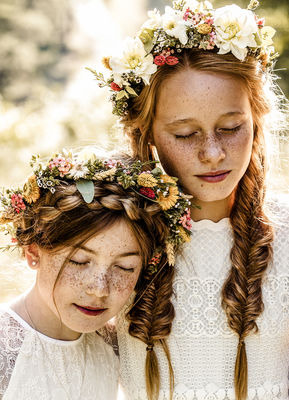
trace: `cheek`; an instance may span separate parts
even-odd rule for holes
[[[227,150],[227,154],[230,154],[230,158],[235,160],[241,164],[246,163],[248,164],[251,157],[253,141],[253,131],[249,128],[241,131],[237,136],[233,137],[228,137],[224,139],[224,145]]]
[[[113,273],[110,279],[110,287],[112,292],[116,292],[119,296],[125,297],[130,295],[134,289],[138,278],[139,273],[134,272],[134,273],[123,272],[119,273],[118,272],[114,274]]]
[[[179,176],[179,172],[182,172],[185,167],[189,164],[191,165],[195,158],[194,154],[195,150],[194,146],[188,141],[176,140],[170,135],[155,135],[155,143],[161,163],[165,169],[168,174],[175,176]]]

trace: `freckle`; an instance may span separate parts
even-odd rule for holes
[[[201,188],[202,187],[205,185],[201,184]]]

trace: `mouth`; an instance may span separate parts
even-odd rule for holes
[[[100,315],[107,310],[107,308],[95,307],[85,306],[81,306],[74,303],[73,305],[81,312],[86,315],[91,316],[96,316]]]
[[[202,180],[211,183],[215,183],[223,181],[226,177],[230,174],[231,170],[223,170],[219,171],[212,171],[201,175],[197,175],[195,176]]]

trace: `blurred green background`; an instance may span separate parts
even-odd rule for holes
[[[0,186],[21,184],[29,171],[29,161],[32,153],[37,153],[43,156],[63,147],[77,147],[88,144],[106,145],[109,149],[124,141],[117,128],[116,119],[112,116],[107,92],[98,88],[90,73],[84,69],[86,65],[99,69],[102,56],[112,54],[118,47],[125,36],[134,35],[138,27],[146,20],[146,10],[156,7],[162,10],[171,2],[160,0],[0,0],[0,146],[1,150],[0,165]],[[281,55],[275,68],[280,79],[279,83],[285,94],[289,96],[289,0],[263,0],[257,14],[266,18],[266,24],[274,27],[277,31],[274,42],[277,50]],[[32,273],[22,264],[14,265],[17,255],[2,253],[0,257],[0,276],[1,282],[0,301],[8,300],[19,293],[30,284]],[[282,176],[285,189],[289,184],[288,161],[288,143],[283,138],[280,143],[281,164],[275,178]],[[235,1],[239,6],[247,7],[247,1]],[[218,7],[229,3],[216,1],[212,5]],[[5,243],[6,239],[0,236],[1,243]]]

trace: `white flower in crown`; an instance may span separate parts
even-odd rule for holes
[[[183,11],[186,11],[189,7],[191,11],[196,12],[203,12],[206,10],[212,10],[213,8],[213,7],[210,1],[205,0],[200,2],[196,0],[186,0],[186,1],[183,7]]]
[[[80,162],[76,162],[71,169],[67,175],[67,178],[78,180],[84,178],[86,178],[89,173],[90,173],[89,169]]]
[[[144,28],[150,29],[154,30],[160,28],[162,25],[162,21],[161,16],[159,10],[155,9],[153,10],[151,10],[147,12],[149,19],[142,25],[141,29]]]
[[[248,51],[247,47],[257,47],[257,44],[255,40],[256,35],[258,35],[258,27],[253,13],[249,10],[242,9],[235,4],[219,8],[215,11],[214,18],[214,22],[216,33],[216,44],[219,49],[219,54],[225,54],[231,52],[237,58],[242,61],[245,59]]]
[[[114,81],[122,86],[123,82],[120,74],[132,72],[137,76],[143,79],[146,84],[149,84],[149,80],[151,75],[157,70],[157,66],[153,62],[153,54],[147,54],[144,48],[142,41],[138,37],[134,38],[128,37],[125,41],[123,51],[120,57],[110,57],[109,64],[112,70],[114,78]]]
[[[187,31],[187,27],[188,27],[186,22],[183,18],[183,13],[179,11],[177,11],[168,6],[167,5],[165,9],[165,13],[162,17],[162,22],[163,28],[168,35],[176,38],[180,40],[180,42],[184,45],[186,44],[188,40]]]

